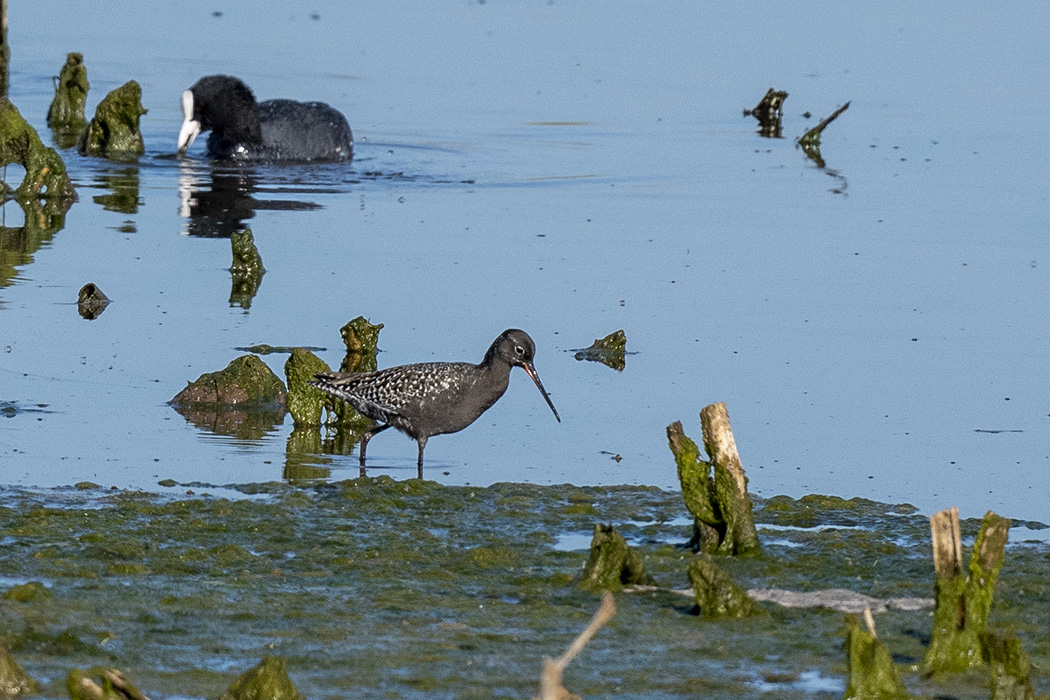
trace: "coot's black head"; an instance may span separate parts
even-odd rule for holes
[[[240,80],[232,76],[215,75],[202,78],[182,95],[184,121],[178,139],[178,154],[183,154],[201,132],[210,131],[209,151],[230,156],[239,148],[250,148],[259,146],[262,142],[259,109],[251,90]]]

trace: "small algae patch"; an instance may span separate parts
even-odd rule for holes
[[[13,601],[25,603],[45,600],[53,598],[53,596],[49,589],[42,583],[37,581],[33,581],[28,583],[14,586],[3,594],[0,598]]]
[[[45,581],[53,596],[21,602],[0,598],[0,636],[30,676],[58,683],[74,668],[98,664],[121,669],[150,697],[219,697],[268,653],[284,660],[287,674],[302,697],[530,697],[536,692],[542,657],[560,654],[592,617],[600,595],[575,585],[589,553],[558,549],[559,537],[590,533],[598,523],[612,523],[642,561],[654,588],[616,594],[617,614],[566,670],[565,686],[584,697],[760,697],[754,685],[765,678],[818,676],[846,687],[845,624],[842,613],[763,604],[769,615],[736,619],[710,619],[690,614],[689,579],[691,521],[678,492],[635,486],[549,486],[504,483],[478,489],[384,476],[335,482],[257,483],[238,486],[239,499],[72,488],[40,491],[0,487],[0,577],[12,582]],[[876,597],[930,597],[934,583],[927,518],[874,501],[755,499],[755,519],[762,536],[777,540],[751,557],[715,557],[716,564],[741,588],[848,589]],[[1050,544],[1030,543],[1007,549],[988,623],[1013,629],[1033,670],[1050,666]],[[879,634],[912,693],[987,699],[988,673],[964,682],[920,678],[918,669],[931,626],[930,610],[891,610],[877,617]],[[777,683],[777,698],[814,697],[801,683]],[[1042,673],[1030,674],[1037,694],[1050,690]],[[963,530],[973,536],[981,522],[963,521]],[[575,504],[587,504],[593,513],[567,513]]]

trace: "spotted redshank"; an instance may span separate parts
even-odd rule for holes
[[[374,372],[358,373],[331,372],[318,374],[310,384],[331,395],[350,403],[358,412],[382,424],[362,435],[360,446],[360,466],[365,466],[366,447],[372,437],[390,427],[395,427],[418,442],[418,466],[421,476],[424,449],[430,436],[457,432],[470,425],[502,396],[508,388],[510,372],[514,366],[521,366],[533,380],[559,422],[560,418],[534,367],[535,344],[528,334],[519,329],[507,329],[493,342],[480,364],[461,362],[434,362],[403,365]]]

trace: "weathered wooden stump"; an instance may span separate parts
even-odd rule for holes
[[[723,554],[744,554],[758,551],[760,547],[753,519],[752,504],[747,492],[747,480],[735,443],[725,402],[706,406],[700,413],[704,447],[711,461],[701,459],[697,445],[685,435],[680,422],[672,423],[667,429],[670,448],[675,457],[678,473],[687,507],[694,518],[694,535],[690,543],[696,551]]]
[[[594,530],[589,559],[579,579],[580,587],[590,590],[603,590],[620,591],[624,585],[647,585],[653,582],[647,573],[640,556],[629,547],[625,539],[610,525],[596,524]]]
[[[858,699],[875,699],[883,700],[906,699],[912,697],[907,691],[894,664],[886,646],[877,636],[871,610],[866,610],[863,617],[865,625],[861,626],[860,617],[852,614],[846,616],[847,636],[845,645],[847,653],[848,671],[848,682],[842,700]]]
[[[926,675],[963,672],[981,667],[985,664],[980,635],[986,628],[996,581],[1002,566],[1010,521],[990,511],[986,513],[971,556],[967,575],[963,575],[960,528],[957,508],[952,507],[930,517],[936,575],[936,601],[930,645],[923,663],[923,670]]]
[[[746,591],[732,581],[728,574],[717,566],[709,554],[700,553],[691,560],[688,573],[694,592],[696,603],[703,617],[732,618],[769,615],[763,608],[748,596]]]

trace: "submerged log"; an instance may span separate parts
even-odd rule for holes
[[[589,558],[579,578],[579,586],[589,590],[603,590],[620,591],[624,585],[649,585],[654,581],[647,573],[641,558],[635,551],[631,550],[626,541],[610,524],[597,524],[594,528]]]
[[[930,644],[923,663],[923,674],[957,673],[982,667],[986,662],[980,635],[986,628],[996,582],[1002,566],[1010,521],[990,511],[985,516],[971,555],[967,576],[963,575],[958,509],[954,507],[931,516],[931,529],[937,578],[935,587],[936,601]]]
[[[847,653],[848,673],[847,687],[843,695],[843,700],[857,699],[861,700],[878,698],[880,700],[906,699],[912,697],[907,691],[893,662],[887,647],[876,635],[874,621],[870,611],[866,610],[864,614],[865,624],[862,628],[859,617],[852,614],[846,616],[847,636],[845,645]]]
[[[670,448],[675,458],[686,504],[694,518],[694,534],[690,544],[697,551],[735,555],[757,552],[760,547],[753,519],[752,504],[747,492],[747,479],[742,466],[730,425],[726,404],[721,402],[705,407],[700,413],[704,447],[711,461],[702,460],[695,443],[685,435],[680,422],[672,423],[667,429]]]

